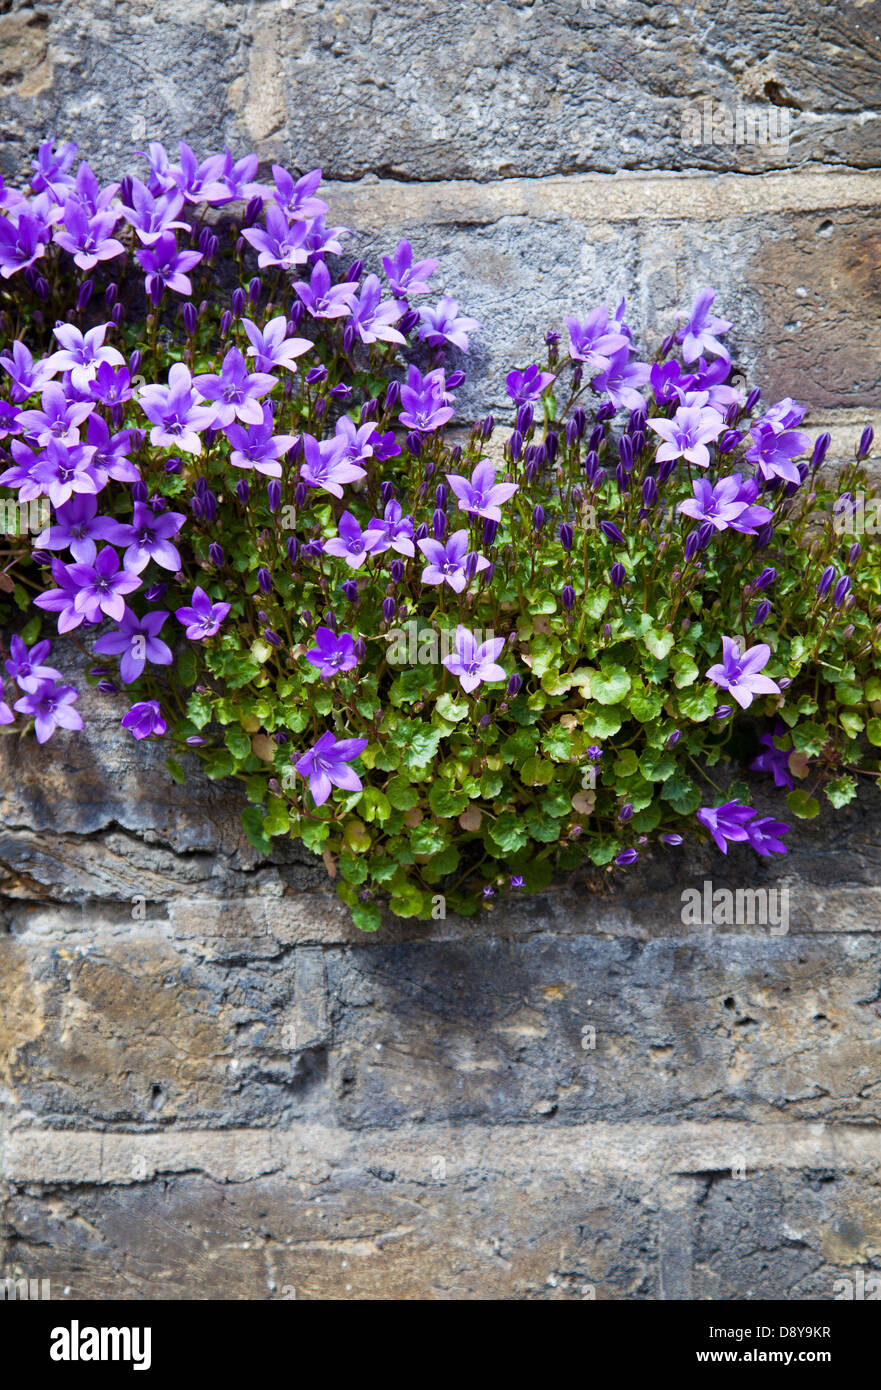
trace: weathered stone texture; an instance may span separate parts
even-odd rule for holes
[[[77,134],[102,166],[149,138],[173,140],[183,133],[199,144],[225,140],[347,179],[370,171],[408,179],[500,176],[643,168],[768,169],[813,161],[857,167],[878,166],[881,138],[877,108],[881,57],[875,8],[863,3],[767,6],[759,0],[739,0],[715,11],[694,3],[636,3],[632,0],[475,0],[417,5],[359,0],[344,5],[318,0],[261,0],[253,5],[216,0],[77,4],[75,0],[42,5],[16,0],[0,18],[0,81],[6,99],[0,153],[7,170],[45,133]],[[735,122],[738,109],[772,121],[777,142],[758,143],[745,125],[739,143],[726,136],[725,119]],[[713,102],[718,135],[712,117],[696,132],[693,122],[705,99]]]

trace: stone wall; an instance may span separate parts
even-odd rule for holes
[[[790,929],[683,926],[679,892],[687,884],[746,885],[744,863],[694,852],[641,865],[624,890],[569,882],[475,922],[392,923],[370,938],[350,927],[318,860],[291,845],[261,863],[241,838],[235,795],[195,776],[182,788],[168,782],[156,752],[120,738],[116,701],[92,696],[88,733],[41,749],[0,741],[0,1273],[51,1278],[53,1297],[387,1298],[832,1299],[838,1280],[881,1268],[881,947],[879,937],[881,834],[874,795],[805,829],[784,864],[753,865],[754,882],[790,890]],[[6,4],[0,4],[0,170],[13,179],[46,133],[79,138],[82,153],[107,175],[150,137],[247,147],[301,169],[321,163],[331,183],[332,214],[374,255],[405,231],[419,250],[441,256],[443,281],[485,325],[472,356],[464,413],[500,406],[504,366],[530,360],[546,327],[567,312],[627,296],[638,329],[654,337],[699,283],[717,283],[739,357],[772,395],[796,394],[846,451],[866,419],[881,423],[881,132],[877,8],[871,4],[626,4],[619,0],[429,3],[76,3]],[[693,117],[708,103],[724,134],[726,111],[786,112],[786,141],[695,143]]]

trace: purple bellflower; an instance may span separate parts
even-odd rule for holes
[[[507,680],[507,673],[497,662],[505,645],[504,637],[494,638],[479,644],[476,635],[464,626],[458,624],[455,635],[456,648],[454,653],[444,658],[442,663],[453,675],[457,676],[464,691],[469,694],[482,683]]]
[[[424,538],[417,543],[428,563],[421,573],[422,584],[433,585],[446,583],[455,593],[460,593],[465,589],[470,576],[465,566],[471,557],[468,552],[468,531],[464,528],[451,534],[446,543],[430,538]],[[484,556],[476,555],[471,574],[478,573],[488,568],[490,563]]]
[[[447,479],[458,500],[460,510],[497,522],[501,521],[501,506],[519,490],[516,484],[506,482],[500,483],[495,482],[495,466],[488,458],[479,462],[474,469],[470,481],[463,476],[447,474]]]
[[[130,731],[136,740],[141,740],[153,736],[162,736],[166,732],[167,724],[161,713],[161,707],[156,699],[135,703],[121,719],[121,725]]]
[[[316,646],[306,653],[307,660],[318,669],[321,677],[327,680],[338,674],[352,669],[358,664],[354,649],[354,638],[348,633],[335,634],[330,628],[319,626],[315,634]]]
[[[37,742],[43,745],[57,729],[80,730],[84,727],[82,717],[72,706],[79,693],[70,685],[56,685],[55,681],[51,679],[39,682],[35,690],[24,694],[14,705],[15,710],[34,718],[34,725]]]
[[[770,658],[771,650],[767,644],[759,643],[742,654],[739,642],[730,637],[723,637],[723,661],[707,669],[706,676],[721,688],[727,690],[744,710],[750,706],[754,697],[761,694],[780,694],[780,687],[767,676],[760,674]]]
[[[694,362],[702,353],[710,352],[714,355],[729,358],[728,350],[719,340],[719,335],[731,329],[732,323],[711,313],[711,308],[716,292],[708,286],[697,292],[689,313],[681,313],[679,317],[687,320],[685,324],[677,330],[676,339],[681,344],[683,358],[688,363]]]
[[[331,731],[327,731],[312,748],[302,755],[294,765],[297,772],[308,780],[308,786],[316,806],[324,805],[335,786],[349,792],[362,790],[361,780],[348,764],[359,756],[367,746],[369,740],[362,738],[337,740]]]
[[[181,624],[185,626],[185,636],[192,641],[200,641],[216,635],[222,623],[230,611],[230,603],[212,601],[202,586],[196,586],[193,591],[191,605],[179,607],[175,612],[175,616]]]

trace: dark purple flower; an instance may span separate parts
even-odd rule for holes
[[[135,703],[122,718],[121,723],[122,727],[129,729],[136,740],[141,740],[154,735],[161,736],[166,732],[167,726],[166,722],[162,715],[160,705],[156,699]]]

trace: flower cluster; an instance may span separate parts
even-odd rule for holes
[[[549,332],[544,357],[508,371],[509,428],[490,417],[451,433],[470,335],[481,326],[430,284],[439,264],[400,240],[375,273],[342,255],[347,228],[328,225],[320,172],[262,174],[256,158],[150,147],[141,172],[104,185],[73,146],[44,144],[24,190],[0,185],[0,477],[7,519],[0,579],[5,668],[18,696],[0,704],[2,727],[32,723],[39,742],[82,727],[75,689],[47,663],[52,630],[89,664],[84,678],[119,706],[119,721],[135,740],[163,739],[170,774],[181,781],[193,756],[211,778],[237,778],[247,799],[242,824],[262,853],[275,835],[294,834],[323,857],[360,926],[374,928],[385,900],[400,915],[430,916],[441,896],[455,911],[490,909],[502,889],[541,889],[558,869],[633,864],[652,842],[675,848],[687,838],[784,854],[787,825],[752,808],[737,763],[772,776],[796,818],[818,814],[817,789],[837,806],[854,796],[858,773],[879,780],[878,566],[837,524],[856,491],[867,488],[868,431],[838,478],[822,471],[830,440],[803,432],[804,407],[787,398],[765,409],[735,371],[711,288],[702,289],[654,355],[640,357],[624,303],[567,319],[568,345]],[[31,536],[23,519],[37,507],[42,521]]]

